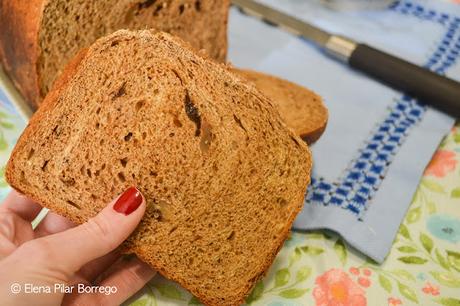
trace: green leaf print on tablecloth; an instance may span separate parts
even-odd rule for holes
[[[447,250],[447,256],[449,265],[459,272],[460,272],[460,253],[453,251]]]
[[[341,239],[338,239],[334,245],[334,249],[342,264],[344,266],[347,260],[348,253],[345,245]]]
[[[389,293],[393,292],[392,291],[392,285],[390,280],[382,274],[380,274],[379,277],[379,283],[383,289],[384,289]]]
[[[434,300],[436,303],[447,306],[460,306],[460,299],[454,298],[447,298],[443,297],[445,298],[439,298]]]
[[[5,134],[13,130],[14,130],[15,126],[13,122],[10,121],[12,117],[13,116],[9,116],[6,112],[0,111],[0,151],[4,151],[8,149],[8,142]]]
[[[5,166],[8,159],[11,151],[20,133],[25,125],[23,120],[17,114],[13,113],[6,109],[0,104],[0,199],[4,199],[9,191],[10,189],[4,177]]]

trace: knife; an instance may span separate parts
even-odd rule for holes
[[[252,0],[232,0],[232,4],[240,8],[244,13],[254,16],[288,31],[297,36],[302,37],[314,43],[324,50],[326,54],[392,87],[397,90],[403,91],[423,103],[434,107],[452,116],[460,118],[460,83],[424,68],[408,62],[402,59],[346,37],[329,33],[310,24]]]

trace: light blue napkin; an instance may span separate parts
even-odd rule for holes
[[[297,229],[328,229],[336,231],[354,247],[377,262],[382,262],[388,253],[400,224],[410,203],[424,169],[441,140],[454,123],[454,119],[431,108],[423,107],[410,97],[385,86],[329,58],[314,46],[307,42],[241,13],[235,9],[231,12],[230,25],[230,59],[235,66],[247,67],[277,75],[313,89],[322,96],[330,111],[329,123],[325,135],[312,147],[314,159],[313,179],[306,198],[304,208],[293,226]],[[340,12],[329,10],[315,1],[285,0],[267,0],[262,2],[335,33],[350,37],[434,70],[455,79],[460,79],[460,66],[457,62],[460,51],[460,7],[443,3],[424,1],[398,1],[386,10],[370,12]]]

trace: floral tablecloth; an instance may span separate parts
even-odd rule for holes
[[[375,264],[346,245],[334,234],[325,232],[293,233],[282,249],[265,278],[257,284],[247,300],[247,304],[276,306],[317,305],[393,305],[460,305],[460,123],[445,138],[426,170],[404,222],[401,226],[390,254],[382,266]],[[148,305],[196,305],[200,303],[186,291],[174,283],[157,276],[140,292],[127,303],[133,306]],[[3,177],[4,166],[15,143],[25,124],[0,92],[0,197],[4,197],[10,190]]]

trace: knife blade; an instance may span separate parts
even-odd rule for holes
[[[460,83],[444,76],[435,73],[425,68],[418,66],[398,57],[389,54],[362,43],[357,42],[349,38],[327,32],[313,25],[253,0],[232,0],[232,4],[238,7],[246,14],[260,18],[289,32],[313,42],[333,58],[338,60],[397,90],[402,91],[417,99],[422,103],[429,105],[452,116],[460,118]]]

